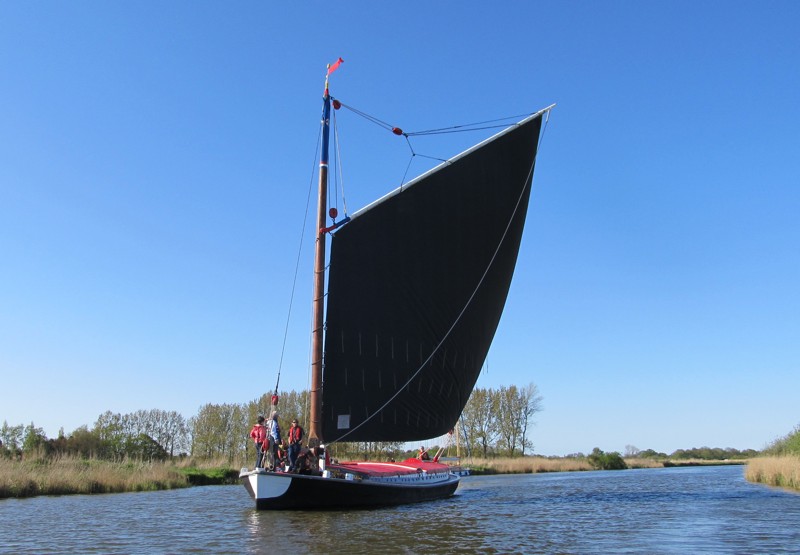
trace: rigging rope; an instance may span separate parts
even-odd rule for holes
[[[331,100],[336,100],[336,105],[343,107],[386,130],[390,131],[394,134],[403,136],[411,152],[411,157],[407,165],[401,181],[401,185],[405,183],[414,158],[419,157],[446,163],[448,159],[417,153],[413,147],[410,138],[415,137],[476,131],[490,129],[505,128],[533,114],[529,113],[472,123],[412,132],[405,132],[400,128],[347,104],[331,96]],[[346,215],[347,211],[344,203],[344,193],[342,189],[343,203]],[[549,121],[549,109],[547,115]]]
[[[292,285],[288,310],[280,356],[274,393],[276,395],[278,394],[280,378],[285,351],[293,303],[294,296],[296,288],[303,243],[304,233],[306,227],[309,209],[311,202],[314,183],[314,178],[317,165],[317,156],[315,153],[312,169],[303,221],[301,229],[294,275]],[[315,152],[319,153],[322,133],[321,130],[318,136],[317,144],[315,148]]]
[[[342,206],[345,216],[347,215],[348,211],[346,205],[346,201],[344,187],[343,167],[341,159],[341,154],[340,135],[338,129],[338,121],[335,110],[333,111],[334,131],[334,148],[335,154],[334,159],[336,162],[336,169],[334,172],[334,177],[337,184],[338,182],[341,193]],[[338,205],[338,195],[334,195],[337,197],[336,201]]]
[[[502,118],[467,124],[457,125],[449,127],[406,133],[407,136],[417,136],[443,134],[450,133],[474,131],[487,129],[508,127],[510,121],[514,123],[532,114],[531,113],[521,114],[522,115],[509,116]]]
[[[346,108],[354,113],[375,124],[398,135],[402,135],[407,137],[473,131],[495,128],[504,128],[520,120],[533,114],[533,112],[478,122],[457,125],[441,128],[411,132],[405,132],[401,129],[363,111],[342,102],[338,99],[336,99],[340,106]]]

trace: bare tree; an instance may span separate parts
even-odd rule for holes
[[[625,448],[625,452],[624,457],[628,458],[633,457],[637,457],[640,453],[641,452],[636,446],[630,445],[626,445]]]
[[[528,437],[528,432],[529,428],[533,423],[532,417],[543,409],[542,402],[543,398],[540,394],[538,388],[535,384],[531,383],[519,391],[519,411],[521,427],[521,442],[522,452],[524,456],[526,448],[533,450],[533,446]]]
[[[522,395],[515,385],[507,387],[503,385],[497,394],[497,402],[499,409],[499,413],[497,419],[498,431],[500,437],[498,446],[510,457],[515,456],[517,449],[520,445],[523,431],[524,410],[522,410]]]

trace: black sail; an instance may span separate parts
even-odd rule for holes
[[[542,118],[540,112],[426,174],[365,209],[335,233],[331,246],[324,360],[322,434],[325,441],[408,441],[445,435],[454,426],[475,385],[497,327],[511,283],[525,221]]]

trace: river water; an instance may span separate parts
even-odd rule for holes
[[[383,509],[321,512],[258,512],[242,486],[213,486],[158,492],[0,500],[0,553],[98,553],[109,554],[152,553],[372,553],[687,553],[800,553],[800,495],[745,482],[741,466],[726,466],[523,475],[464,477],[455,496],[443,501]]]

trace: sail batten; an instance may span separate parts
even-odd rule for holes
[[[443,164],[358,212],[332,236],[327,310],[323,399],[323,435],[326,441],[407,441],[440,436],[449,431],[455,424],[475,384],[499,322],[515,266],[529,199],[534,164],[542,120],[540,112]],[[347,385],[344,368],[361,370],[361,392]],[[362,350],[361,332],[375,335],[375,349]],[[395,356],[394,341],[406,343],[406,357]],[[408,356],[409,345],[419,344],[419,362]],[[398,385],[391,389],[382,377],[388,370]],[[350,415],[347,429],[340,427],[344,413]],[[382,418],[386,410],[391,410],[394,418]],[[362,411],[350,412],[350,407],[360,407]]]

